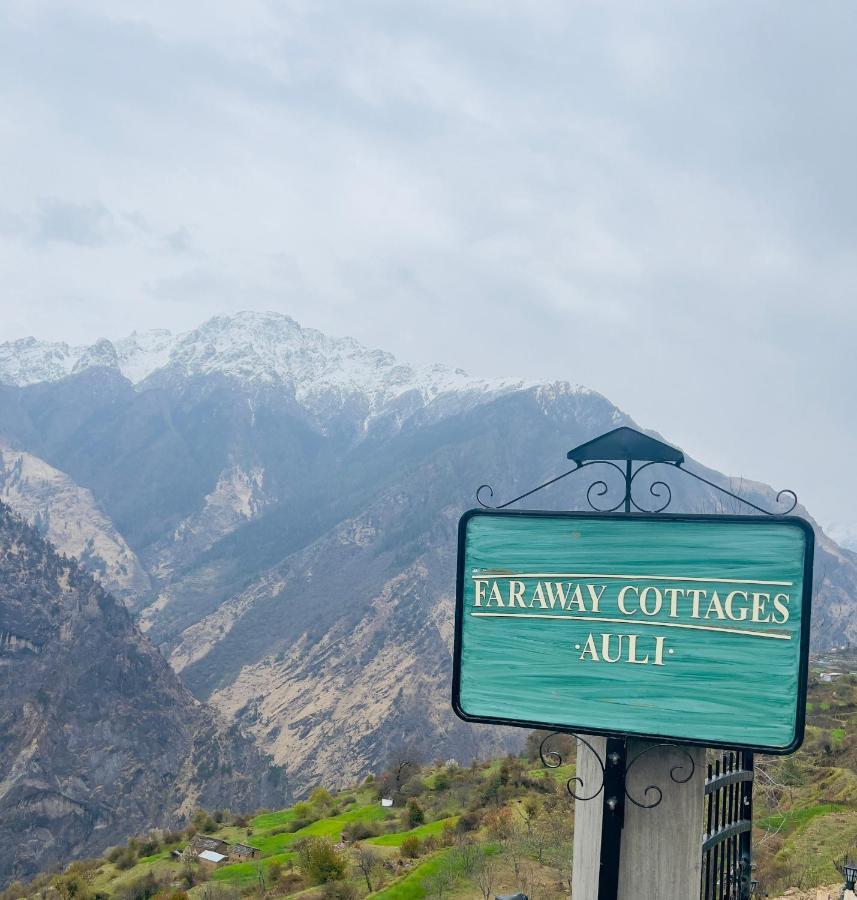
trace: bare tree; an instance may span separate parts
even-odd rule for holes
[[[437,900],[443,900],[444,896],[451,890],[454,880],[453,874],[449,867],[444,865],[435,873],[423,882],[423,886],[427,894]]]
[[[482,894],[484,900],[488,900],[491,896],[497,873],[496,864],[492,857],[483,852],[474,866],[472,877]]]
[[[362,846],[359,849],[356,860],[356,864],[365,879],[369,893],[374,891],[372,880],[373,873],[378,869],[380,862],[380,857],[375,851],[368,847]]]
[[[532,838],[532,833],[533,823],[539,812],[539,805],[532,797],[525,800],[519,800],[514,803],[513,807],[525,824],[528,838]]]

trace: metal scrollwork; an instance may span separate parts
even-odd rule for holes
[[[494,494],[493,487],[488,484],[480,485],[476,492],[476,500],[483,508],[492,509],[503,509],[561,480],[577,471],[582,466],[575,466],[575,468],[569,470],[506,502],[498,505],[493,505],[484,501],[480,495],[485,490],[487,490],[489,498],[493,499]]]
[[[696,768],[693,758],[686,748],[680,745],[671,743],[651,745],[640,752],[626,766],[626,777],[634,765],[643,757],[650,752],[667,748],[673,749],[687,758],[687,762],[681,762],[671,767],[670,772],[670,779],[677,784],[685,784],[692,778]],[[649,802],[638,800],[629,792],[626,781],[625,792],[626,798],[639,808],[651,809],[659,805],[663,798],[663,790],[656,785],[648,785],[643,792],[644,798],[649,798],[650,794],[654,792],[654,799]],[[677,774],[687,769],[687,776]]]
[[[642,463],[632,470],[630,466],[626,471],[614,462],[607,460],[593,460],[578,464],[574,467],[522,494],[501,504],[493,504],[494,490],[490,484],[480,485],[476,492],[476,500],[482,508],[498,510],[505,509],[577,472],[594,465],[611,467],[620,473],[622,494],[617,503],[602,500],[617,489],[601,477],[587,486],[585,497],[592,511],[605,513],[614,512],[625,506],[626,511],[635,510],[642,513],[654,514],[664,511],[671,505],[673,497],[671,486],[666,480],[656,479],[645,487],[645,492],[655,502],[651,505],[645,505],[641,497],[635,494],[636,480],[642,472],[652,466],[661,465],[701,482],[723,495],[760,513],[777,517],[789,514],[796,508],[798,501],[796,493],[789,489],[781,489],[775,496],[775,507],[788,504],[782,508],[767,509],[683,467],[681,463],[656,460]]]
[[[636,501],[633,495],[634,482],[643,471],[653,465],[669,465],[674,468],[678,468],[677,464],[654,461],[642,464],[634,471],[629,480],[628,487],[628,494],[631,505],[638,511],[646,513],[657,513],[666,509],[672,501],[672,492],[668,483],[657,479],[648,486],[648,493],[658,502],[663,501],[660,506],[652,509],[645,508]]]
[[[611,489],[607,482],[601,478],[589,485],[586,494],[587,502],[592,510],[599,512],[613,512],[622,507],[625,501],[626,490],[623,484],[621,497],[617,503],[611,506],[601,506],[594,502],[592,498],[593,494],[597,497],[604,497],[609,493]],[[612,462],[606,461],[598,461],[580,464],[579,468],[583,468],[591,465],[607,465],[617,470],[622,478],[624,483],[625,478],[625,474],[621,467]]]
[[[563,758],[557,750],[546,750],[545,746],[551,739],[562,733],[567,734],[586,747],[595,758],[601,771],[601,781],[596,791],[588,795],[581,795],[576,791],[585,787],[583,779],[576,775],[566,781],[566,790],[574,800],[587,801],[594,799],[601,793],[604,788],[605,765],[600,756],[589,741],[576,734],[561,732],[553,732],[545,737],[542,741],[539,748],[539,756],[546,768],[553,769],[559,768],[563,763]],[[576,785],[576,789],[572,787],[572,783]]]

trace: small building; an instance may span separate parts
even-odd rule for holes
[[[233,844],[228,847],[228,856],[230,860],[242,861],[251,859],[255,859],[260,856],[260,852],[257,848],[239,842]]]
[[[199,854],[205,851],[211,851],[225,856],[228,852],[228,845],[225,841],[205,835],[197,834],[188,843],[189,848]]]
[[[198,854],[198,858],[201,863],[216,867],[227,859],[227,855],[210,850],[204,850]]]
[[[393,806],[393,798],[381,798],[381,806],[387,808]]]
[[[826,683],[830,683],[841,677],[847,673],[841,672],[837,672],[833,671],[831,672],[824,672],[820,673],[819,678],[820,681]]]

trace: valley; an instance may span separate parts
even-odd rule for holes
[[[545,755],[556,749],[563,756],[559,767],[548,768],[539,757],[538,746],[547,733],[535,731],[527,738],[523,753],[465,765],[452,761],[424,762],[416,753],[400,752],[378,774],[338,791],[316,786],[303,800],[282,809],[239,813],[227,810],[197,811],[187,827],[179,831],[150,830],[98,858],[74,861],[61,874],[44,874],[27,884],[14,884],[0,895],[0,900],[40,897],[49,889],[83,900],[100,897],[139,900],[150,897],[231,898],[246,896],[404,900],[455,898],[472,900],[522,891],[535,900],[557,900],[568,895],[574,808],[565,786],[575,773],[573,744],[565,737],[553,737],[545,746]],[[857,654],[833,654],[813,667],[808,706],[808,731],[806,745],[792,757],[757,757],[754,821],[754,873],[760,896],[815,896],[815,888],[838,883],[834,863],[857,844]],[[197,858],[204,846],[215,847],[215,863]],[[827,680],[830,665],[853,672]]]

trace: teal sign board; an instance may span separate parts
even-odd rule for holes
[[[803,740],[814,535],[808,523],[796,517],[625,515],[470,511],[460,522],[453,695],[454,709],[464,720],[594,733],[630,735],[714,746],[734,746],[774,753],[793,752]]]

